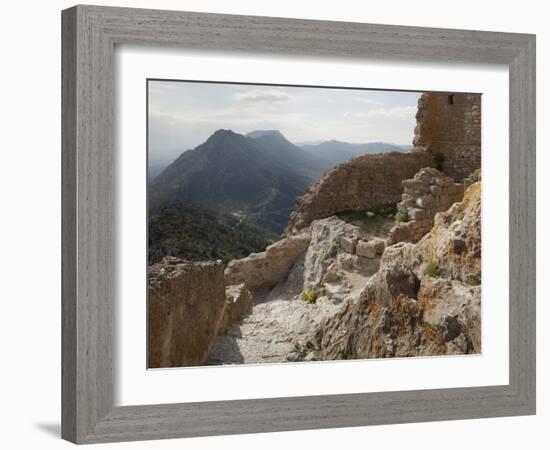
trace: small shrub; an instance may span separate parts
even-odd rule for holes
[[[436,262],[434,261],[429,261],[424,270],[424,274],[431,277],[435,277],[437,275],[438,271],[438,266]]]
[[[481,281],[479,277],[471,276],[466,279],[466,284],[473,286],[477,286],[481,284]]]
[[[319,347],[321,346],[324,334],[322,330],[320,331],[318,331],[315,336],[315,340],[317,344]]]
[[[408,222],[409,218],[407,213],[401,212],[397,212],[395,216],[395,221],[398,223]]]
[[[332,297],[332,292],[327,289],[324,286],[317,291],[318,295],[318,297],[323,297],[325,296],[329,298],[330,300]]]
[[[307,303],[312,304],[316,303],[317,297],[318,299],[319,295],[317,291],[307,290],[302,295],[303,300]]]

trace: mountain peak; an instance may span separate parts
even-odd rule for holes
[[[246,134],[247,137],[255,139],[267,136],[275,136],[282,137],[284,138],[283,134],[278,130],[256,130]]]
[[[242,135],[239,134],[229,129],[219,129],[213,133],[205,142],[205,144],[209,144],[210,146],[213,144],[219,144],[224,142],[233,140],[240,136],[242,139]]]

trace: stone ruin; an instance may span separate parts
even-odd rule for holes
[[[436,165],[432,153],[420,150],[415,152],[405,153],[394,152],[359,156],[337,166],[323,175],[318,181],[311,185],[303,196],[297,199],[295,209],[291,215],[285,234],[292,235],[307,227],[315,220],[328,217],[342,211],[354,211],[369,210],[374,211],[388,207],[393,208],[400,199],[402,190],[401,181],[411,177],[421,168]]]
[[[292,235],[307,227],[315,220],[327,217],[342,211],[380,210],[396,204],[401,199],[402,189],[402,181],[412,178],[420,169],[428,167],[435,168],[458,183],[481,167],[481,94],[451,94],[429,93],[419,97],[413,148],[407,153],[396,152],[358,156],[325,173],[320,179],[309,187],[303,196],[299,197],[284,234]]]
[[[453,179],[432,168],[423,168],[411,179],[404,180],[402,184],[404,189],[402,196],[402,201],[397,204],[397,217],[403,220],[390,230],[389,245],[402,241],[415,242],[431,230],[433,225],[435,214],[446,210],[453,204],[462,200],[465,188],[463,183],[455,183]]]
[[[434,155],[436,162],[436,168],[457,181],[464,179],[481,166],[481,94],[451,94],[429,93],[421,96],[418,102],[418,109],[416,117],[417,122],[413,144],[417,148],[423,148]]]
[[[462,200],[465,187],[480,180],[481,150],[481,96],[477,94],[422,94],[419,100],[413,150],[407,153],[390,153],[359,156],[328,171],[298,199],[283,238],[262,252],[230,263],[225,271],[221,262],[193,263],[169,257],[149,268],[148,308],[149,367],[172,367],[205,364],[215,343],[228,340],[235,354],[235,362],[242,362],[241,348],[235,350],[235,338],[228,330],[252,310],[252,293],[268,287],[297,293],[339,281],[344,291],[355,288],[341,277],[345,272],[370,276],[378,270],[382,260],[385,265],[380,276],[386,276],[392,255],[420,252],[431,254],[433,245],[447,246],[448,233],[440,237],[432,231],[432,238],[412,245],[430,231],[437,213],[455,215],[471,233],[479,231],[479,188],[470,195],[469,203],[454,204]],[[419,293],[413,292],[395,299],[393,306],[382,308],[367,297],[368,320],[364,320],[365,305],[360,301],[349,307],[353,295],[348,293],[346,302],[326,297],[316,306],[321,312],[314,316],[307,316],[311,310],[305,302],[266,302],[257,306],[256,319],[265,308],[265,324],[253,320],[244,327],[253,336],[265,334],[265,346],[273,352],[273,335],[263,328],[272,326],[274,318],[286,312],[283,322],[295,326],[291,331],[308,345],[293,350],[299,360],[307,360],[317,352],[330,359],[363,357],[410,356],[421,354],[476,353],[481,351],[475,333],[446,341],[445,327],[439,325],[440,314],[413,335],[394,339],[392,329],[402,329],[405,319],[420,323],[414,315],[403,315],[409,306],[414,310],[426,295],[437,296],[441,287],[441,299],[453,299],[453,289],[459,293],[455,297],[479,304],[480,286],[470,281],[481,275],[466,277],[469,296],[464,297],[464,286],[457,281],[429,277],[418,268],[416,275],[421,281]],[[367,238],[350,225],[332,216],[343,211],[380,211],[388,207],[394,208],[397,202],[398,216],[406,219],[390,230],[387,240]],[[287,334],[279,335],[281,359],[291,345]],[[460,248],[461,255],[472,253],[472,261],[479,265],[479,251]],[[452,257],[441,260],[437,270],[443,274]],[[374,280],[371,284],[379,297],[383,294],[383,285]],[[473,317],[471,328],[479,331],[479,317]],[[371,333],[372,329],[388,330],[380,338]],[[460,212],[472,209],[467,221],[461,219]],[[400,283],[394,283],[388,287],[390,293]],[[480,307],[462,309],[476,313]],[[466,245],[478,242],[467,238]],[[453,238],[454,252],[458,241]],[[359,326],[353,328],[346,321]]]

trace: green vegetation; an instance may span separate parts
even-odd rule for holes
[[[307,290],[302,293],[302,299],[306,302],[311,304],[315,304],[318,298],[327,296],[330,300],[332,298],[332,294],[329,290],[324,287],[320,287],[322,288],[317,288],[313,290]]]
[[[477,286],[481,284],[481,280],[479,277],[473,276],[469,276],[465,281],[466,284],[473,286]]]
[[[319,295],[318,291],[308,290],[304,291],[302,295],[302,299],[307,303],[311,304],[315,304],[317,299]]]
[[[316,333],[315,340],[317,344],[319,347],[321,346],[324,335],[322,330],[321,330]]]
[[[435,277],[437,275],[439,268],[438,269],[438,264],[434,261],[433,260],[429,262],[428,263],[424,269],[424,274],[431,277]]]
[[[407,213],[401,212],[397,212],[395,216],[395,221],[398,223],[408,222],[409,218]]]
[[[168,204],[150,213],[148,225],[148,263],[152,264],[159,261],[165,256],[174,256],[194,261],[221,259],[226,263],[232,259],[245,257],[251,253],[263,251],[277,236],[255,227],[244,223],[237,217],[227,214],[221,214],[207,208],[188,202],[181,201]]]

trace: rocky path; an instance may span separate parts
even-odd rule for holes
[[[380,257],[364,258],[354,254],[359,236],[365,236],[366,232],[335,217],[331,217],[315,223],[311,228],[311,240],[306,251],[296,259],[288,274],[270,292],[254,293],[252,312],[234,326],[223,336],[216,337],[210,351],[208,364],[239,364],[276,363],[291,361],[307,361],[319,359],[322,331],[325,321],[334,316],[349,302],[356,300],[368,280],[378,269]],[[303,298],[304,293],[315,293],[318,297],[314,303],[308,303]],[[251,263],[259,264],[256,257]],[[381,221],[385,223],[389,220],[385,218]]]
[[[337,313],[344,304],[352,299],[352,295],[340,296],[333,295],[331,299],[327,296],[320,297],[315,304],[310,304],[299,298],[289,299],[276,299],[265,301],[261,298],[257,299],[250,315],[243,319],[241,323],[234,326],[230,329],[226,336],[217,337],[211,350],[208,364],[238,364],[275,363],[317,359],[320,336],[318,334],[323,321]]]

